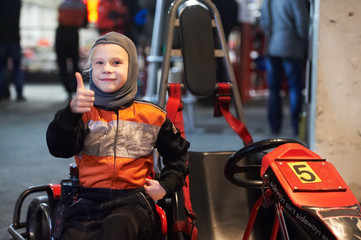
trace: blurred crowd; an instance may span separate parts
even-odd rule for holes
[[[248,65],[242,67],[242,63],[235,63],[234,71],[243,88],[243,81],[252,82],[254,77],[247,75],[247,71],[254,71],[257,82],[263,82],[263,87],[268,89],[269,95],[268,118],[272,133],[279,134],[282,128],[282,92],[288,92],[292,116],[292,126],[297,136],[300,115],[302,108],[302,90],[304,86],[304,73],[307,43],[309,0],[277,0],[273,1],[265,0],[261,1],[243,0],[211,0],[218,9],[221,19],[226,40],[238,43],[240,49],[235,49],[238,59],[242,58],[243,63],[246,63],[248,58],[253,58]],[[100,35],[113,31],[121,33],[129,37],[137,47],[140,70],[139,77],[138,91],[141,95],[145,92],[147,77],[147,58],[152,39],[154,18],[156,14],[157,0],[99,0],[97,7],[97,21],[90,26]],[[57,8],[58,12],[57,23],[53,48],[56,55],[55,63],[58,81],[62,83],[69,99],[73,98],[76,88],[75,72],[81,72],[79,65],[81,58],[79,30],[89,28],[88,0],[62,0]],[[23,53],[20,40],[20,16],[22,4],[21,0],[0,0],[0,7],[0,80],[0,100],[10,99],[10,84],[14,84],[16,91],[15,99],[19,101],[25,101],[23,93],[24,82],[24,74],[21,68]],[[174,0],[163,0],[163,16],[167,16],[168,9]],[[256,2],[264,4],[257,6],[258,15],[249,13],[252,3],[254,8]],[[230,38],[235,29],[238,33],[237,37]],[[157,24],[165,25],[166,17]],[[251,66],[257,66],[250,70]],[[232,52],[232,43],[230,48]]]

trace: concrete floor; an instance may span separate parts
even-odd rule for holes
[[[49,183],[59,183],[61,179],[68,178],[68,164],[75,161],[71,159],[56,159],[49,154],[46,144],[45,137],[46,130],[56,111],[67,104],[65,92],[61,86],[53,83],[49,84],[31,84],[25,85],[24,94],[28,101],[23,102],[17,102],[11,99],[0,101],[0,181],[1,185],[0,192],[0,239],[9,239],[8,228],[12,221],[15,202],[20,193],[28,187],[34,185],[43,185]],[[191,142],[191,151],[235,151],[241,148],[243,144],[237,135],[232,131],[223,118],[213,118],[212,106],[206,101],[199,101],[194,104],[194,118],[195,128],[186,130],[187,139]],[[255,100],[244,105],[244,112],[248,128],[255,141],[273,137],[269,132],[266,117],[265,100]],[[285,120],[283,132],[280,137],[294,138],[290,126],[287,108],[285,108]],[[246,206],[239,206],[244,218],[244,224],[247,220],[247,216],[243,212],[247,212]],[[23,220],[26,214],[25,210],[22,217]],[[245,225],[239,227],[244,229]]]

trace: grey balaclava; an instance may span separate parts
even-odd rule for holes
[[[90,89],[94,91],[95,97],[94,105],[101,106],[107,109],[114,109],[128,102],[134,98],[137,92],[138,65],[137,60],[137,55],[136,48],[133,42],[127,37],[119,33],[115,32],[110,32],[102,36],[97,39],[91,49],[93,52],[94,47],[100,44],[115,44],[120,46],[125,49],[128,54],[129,58],[128,71],[127,79],[123,87],[116,91],[111,93],[106,93],[102,91],[96,87],[92,80],[92,71],[90,71]]]

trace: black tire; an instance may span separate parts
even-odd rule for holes
[[[51,229],[49,228],[49,224],[51,226],[51,222],[49,223],[49,220],[46,213],[45,213],[43,209],[46,208],[46,209],[50,209],[48,196],[41,196],[34,198],[30,203],[28,208],[26,220],[26,233],[28,237],[29,240],[47,240],[51,239]]]

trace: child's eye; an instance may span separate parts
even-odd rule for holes
[[[124,61],[121,59],[114,59],[113,61],[113,65],[117,65],[116,66],[123,64]]]
[[[100,65],[98,64],[103,64],[103,61],[95,61],[95,64]]]

